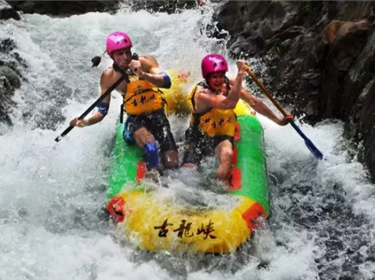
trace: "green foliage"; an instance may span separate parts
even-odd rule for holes
[[[268,47],[268,52],[273,55],[277,56],[281,56],[282,52],[282,50],[280,46],[280,42],[281,42],[279,38],[274,38],[269,41],[267,45]]]

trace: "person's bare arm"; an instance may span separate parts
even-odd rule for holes
[[[197,99],[196,97],[197,103],[197,109],[199,110],[201,106],[199,105],[203,103],[205,105],[207,105],[203,107],[211,107],[221,109],[232,109],[236,106],[236,101],[232,98],[233,99],[228,98],[229,96],[220,95],[216,95],[212,93],[209,89],[206,89],[200,86],[197,89],[196,93]]]
[[[159,65],[155,58],[151,56],[142,56],[138,60],[134,60],[130,63],[129,68],[140,77],[148,81],[153,84],[157,87],[164,88],[170,88],[171,84],[170,77],[160,69]]]
[[[241,93],[241,99],[243,100],[251,106],[255,111],[268,118],[274,122],[278,124],[283,126],[287,124],[292,121],[293,121],[293,117],[291,114],[287,114],[287,115],[281,118],[277,117],[273,112],[267,105],[262,102],[262,100],[254,96],[249,92],[246,89],[242,88]]]
[[[97,108],[101,108],[96,112],[88,118],[85,118],[81,120],[77,119],[79,118],[74,118],[70,123],[71,126],[83,127],[92,125],[102,121],[106,114],[106,112],[104,114],[103,111],[108,111],[109,107],[110,99],[110,95],[109,95],[101,101],[98,105]],[[103,94],[108,90],[109,86],[107,81],[110,74],[107,69],[107,71],[102,72],[101,81],[100,79],[101,94]]]

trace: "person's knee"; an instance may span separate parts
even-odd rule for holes
[[[217,171],[217,178],[224,181],[228,179],[230,172],[232,164],[233,155],[233,151],[231,147],[222,147],[220,150],[219,155],[219,159],[220,163],[218,168]]]
[[[220,150],[219,157],[222,161],[226,161],[230,160],[230,162],[233,157],[233,149],[230,147],[224,147]]]
[[[229,177],[231,169],[231,166],[227,164],[220,164],[217,170],[217,178],[221,180],[226,181]]]
[[[177,168],[179,165],[179,158],[177,150],[171,150],[171,151],[164,152],[162,157],[164,166],[169,169],[172,168]]]
[[[152,142],[156,142],[155,138],[154,137],[145,127],[142,127],[133,132],[133,137],[140,148],[142,148],[148,143]]]

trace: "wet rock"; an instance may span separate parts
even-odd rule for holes
[[[6,2],[14,8],[15,7],[19,4],[18,0],[8,0],[4,1]]]
[[[271,38],[270,40],[278,40],[281,42],[282,42],[288,39],[292,39],[304,33],[305,32],[305,28],[301,26],[291,26],[291,27],[283,31],[278,33],[272,37]]]
[[[335,63],[342,61],[346,58],[351,57],[358,55],[354,52],[350,51],[353,49],[347,45],[351,44],[355,45],[357,39],[366,36],[368,31],[369,23],[366,19],[358,22],[347,22],[335,20],[329,23],[319,35],[315,39],[314,51],[316,55],[317,60],[326,60],[327,50],[331,48],[331,52],[335,52]]]
[[[8,54],[9,53],[16,48],[16,45],[14,41],[8,38],[6,38],[0,41],[0,52]]]
[[[23,12],[24,13],[31,14],[37,12],[35,11],[36,5],[35,1],[16,1],[20,4],[18,4],[14,7],[18,10]]]
[[[22,77],[20,71],[20,67],[26,67],[25,61],[20,57],[18,53],[14,52],[16,45],[14,41],[8,38],[4,38],[0,43],[0,53],[5,54],[4,60],[0,60],[0,121],[9,125],[13,124],[12,123],[9,114],[14,106],[17,105],[11,99],[14,94],[15,89],[19,88],[21,85],[21,79]]]
[[[217,18],[219,25],[231,33],[232,38],[228,45],[230,45],[237,41],[239,35],[241,35],[252,40],[256,37],[259,43],[259,37],[263,41],[270,38],[276,34],[282,32],[296,23],[296,19],[293,13],[289,13],[289,5],[285,2],[253,1],[228,1],[218,13]],[[238,46],[233,46],[234,48]]]
[[[11,5],[14,9],[19,10],[25,13],[31,13],[46,14],[56,16],[56,15],[67,16],[86,13],[99,11],[114,12],[118,9],[120,1],[119,0],[107,1],[98,1],[100,0],[92,1],[12,1],[8,0],[8,4]]]
[[[348,22],[336,20],[334,20],[330,22],[330,23],[323,31],[320,36],[320,38],[318,44],[327,45],[331,45],[336,42],[348,35],[357,33],[360,30],[367,30],[369,25],[369,23],[367,20],[363,20],[358,22]]]
[[[187,8],[192,8],[200,5],[199,1],[189,0],[160,1],[130,0],[126,0],[122,1],[118,0],[104,1],[106,0],[84,1],[16,1],[8,0],[8,2],[14,9],[19,10],[25,13],[31,13],[46,14],[56,16],[68,16],[72,15],[98,11],[103,12],[116,12],[121,4],[130,6],[134,10],[144,10],[162,12],[175,13]]]
[[[327,52],[326,63],[324,70],[324,79],[322,87],[321,104],[320,113],[323,118],[338,118],[346,121],[348,118],[357,99],[365,85],[371,80],[372,76],[369,72],[369,57],[375,56],[371,52],[375,50],[371,43],[375,41],[373,37],[368,43],[368,24],[366,21],[358,23],[339,23],[339,27],[333,26],[325,38],[326,42],[330,45]]]
[[[11,125],[12,123],[8,114],[11,110],[11,109],[15,104],[11,99],[14,93],[14,89],[15,89],[13,85],[17,85],[16,86],[20,85],[20,82],[16,80],[14,71],[9,68],[5,66],[1,66],[0,69],[0,122],[3,122],[9,124],[7,125]]]
[[[6,84],[9,86],[5,87],[10,90],[13,90],[20,87],[21,86],[21,82],[16,72],[10,68],[6,66],[0,66],[0,77],[2,77],[4,78],[3,82],[4,86]]]
[[[317,88],[320,86],[321,82],[321,73],[317,72],[309,72],[311,73],[306,73],[301,76],[302,80],[306,81],[307,83],[306,87]]]
[[[181,11],[183,10],[181,9],[187,9],[196,7],[200,5],[200,1],[188,0],[158,1],[139,0],[136,0],[132,1],[127,1],[131,6],[133,10],[137,11],[142,9],[147,10],[153,12],[158,12],[177,13]]]
[[[20,20],[20,16],[13,7],[3,0],[0,0],[0,20],[4,20],[12,18],[16,20]]]
[[[364,162],[370,171],[370,174],[373,180],[375,180],[375,147],[373,144],[373,140],[375,136],[375,127],[374,123],[375,115],[375,79],[373,78],[364,88],[354,106],[352,112],[346,125],[346,131],[347,135],[357,143],[362,143],[363,147],[363,151],[359,155],[359,159]]]
[[[366,18],[372,21],[370,16],[373,16],[374,3],[371,1],[357,1],[359,2],[353,1],[330,1],[327,3],[328,7],[328,13],[329,19],[340,19],[344,21],[355,21]]]

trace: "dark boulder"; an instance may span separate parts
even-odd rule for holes
[[[17,52],[13,51],[16,49],[16,45],[14,41],[8,38],[1,40],[0,43],[0,53],[5,54],[8,58],[6,61],[0,60],[0,122],[6,123],[10,126],[12,123],[9,115],[16,103],[12,100],[15,90],[21,86],[21,81],[22,77],[20,71],[22,67],[26,67],[26,64]]]
[[[20,20],[20,16],[14,8],[5,1],[4,0],[0,0],[0,20],[4,20],[12,18],[16,20]]]

